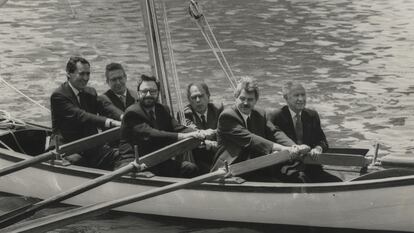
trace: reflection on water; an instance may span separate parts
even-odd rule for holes
[[[235,74],[240,75],[252,75],[260,80],[262,90],[259,105],[277,108],[284,102],[281,95],[281,85],[285,80],[302,80],[308,88],[309,106],[318,110],[331,146],[352,146],[370,148],[375,140],[381,143],[383,152],[410,156],[413,150],[414,110],[413,92],[414,54],[410,52],[414,46],[414,24],[410,17],[414,12],[414,2],[406,0],[385,1],[271,0],[254,1],[240,0],[199,0]],[[0,76],[44,106],[49,106],[49,94],[65,79],[64,66],[70,55],[82,55],[91,61],[93,74],[90,83],[101,92],[105,91],[104,66],[113,60],[125,64],[129,79],[128,84],[134,88],[138,74],[150,72],[144,32],[142,24],[139,1],[131,0],[113,1],[91,0],[73,0],[69,1],[47,0],[32,1],[26,0],[15,0],[9,2],[0,9]],[[231,89],[213,56],[195,25],[186,14],[186,0],[170,0],[167,4],[176,60],[182,88],[190,81],[205,80],[211,88],[212,99],[230,104],[232,100]],[[235,232],[241,230],[224,227],[213,229],[188,228],[177,225],[166,226],[164,222],[152,222],[136,217],[122,215],[102,221],[87,221],[80,224],[87,228],[86,232],[113,232],[113,220],[119,232],[132,232],[143,228],[150,231],[186,232],[190,231],[209,232]],[[0,103],[0,109],[7,110],[17,117],[50,125],[49,113],[32,104],[1,83],[2,99]],[[63,232],[77,232],[66,228]]]

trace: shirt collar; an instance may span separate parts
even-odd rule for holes
[[[247,118],[250,117],[251,114],[248,115],[243,113],[237,108],[237,109],[243,118],[243,119],[245,123],[246,126],[247,124]]]
[[[74,87],[72,85],[69,80],[68,83],[73,92],[74,92],[75,96],[79,96],[78,95],[80,91]]]
[[[126,89],[124,92],[125,93],[119,94],[115,94],[119,97],[122,97],[120,96],[126,97],[127,93]]]
[[[201,118],[201,116],[204,115],[205,119],[206,122],[207,120],[207,110],[208,112],[207,108],[206,111],[202,114],[201,114],[197,112],[196,113],[199,118],[200,120]]]
[[[292,120],[295,121],[296,120],[295,116],[296,118],[296,113],[290,108],[288,108],[291,115]],[[302,112],[301,110],[298,114],[299,114],[299,117],[302,113]]]

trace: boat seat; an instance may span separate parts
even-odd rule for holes
[[[373,172],[368,174],[363,175],[353,179],[349,180],[349,182],[356,181],[368,180],[379,179],[394,177],[407,176],[414,175],[414,170],[410,169],[398,168],[390,168],[392,169],[387,169]]]

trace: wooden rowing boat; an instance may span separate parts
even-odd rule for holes
[[[227,221],[324,227],[381,230],[406,231],[414,231],[413,219],[414,213],[414,199],[411,195],[414,191],[414,172],[409,172],[397,177],[395,172],[385,178],[349,181],[334,183],[300,184],[280,183],[248,182],[239,183],[229,181],[207,183],[191,188],[177,191],[147,200],[121,207],[117,210],[127,212],[200,219]],[[101,170],[71,165],[67,166],[46,162],[13,173],[0,178],[1,191],[14,194],[44,199],[84,183],[109,172]],[[183,180],[179,178],[161,177],[138,177],[124,176],[113,181],[69,199],[64,203],[81,206],[118,199]],[[27,154],[0,149],[0,168],[9,166],[17,162],[43,152],[48,131],[40,129],[24,129],[22,130],[3,132],[0,139],[14,150],[19,151],[17,144],[25,150]]]

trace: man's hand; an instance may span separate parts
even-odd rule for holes
[[[198,139],[203,140],[205,139],[205,135],[200,131],[193,131],[195,132],[183,133],[179,133],[178,135],[178,139],[180,140],[188,138],[194,138]]]
[[[204,134],[206,140],[207,139],[213,139],[216,134],[216,130],[211,129],[208,129],[204,130],[200,130],[200,133]]]
[[[310,147],[304,144],[301,145],[294,145],[290,147],[289,146],[287,150],[290,152],[291,160],[293,160],[302,159],[304,155],[305,155],[311,150]]]
[[[109,124],[110,128],[115,127],[120,127],[121,125],[121,121],[117,121],[117,120],[110,119]]]
[[[205,140],[204,142],[206,150],[211,150],[216,149],[218,145],[217,142],[218,141]]]
[[[312,160],[318,160],[319,155],[322,154],[323,151],[321,147],[319,146],[317,146],[311,150],[310,151],[308,154],[308,156],[309,154]]]

